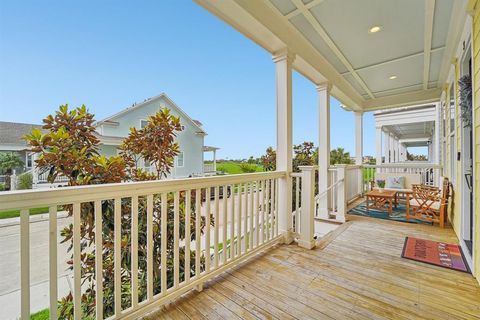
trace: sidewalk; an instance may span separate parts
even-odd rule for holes
[[[19,218],[13,218],[9,219],[2,219],[10,221],[0,221],[0,312],[0,319],[17,319],[20,314],[20,233]],[[49,234],[48,229],[48,214],[31,217],[30,230],[30,252],[31,270],[30,274],[31,288],[31,309],[32,313],[42,310],[48,307],[49,299],[49,272],[48,261],[49,257],[48,250],[48,238]],[[72,273],[68,268],[66,262],[71,255],[67,253],[68,243],[60,244],[61,239],[60,232],[65,226],[69,225],[72,221],[72,217],[66,217],[66,213],[60,213],[57,224],[58,232],[57,240],[58,248],[58,296],[62,297],[70,291],[69,281],[72,279],[68,279]]]
[[[5,227],[19,225],[20,223],[20,217],[14,217],[16,218],[12,218],[0,219],[0,228]],[[49,213],[45,213],[43,214],[31,215],[30,218],[30,223],[40,222],[44,221],[48,221],[49,217]],[[66,211],[62,211],[57,214],[57,219],[65,218],[68,216]]]

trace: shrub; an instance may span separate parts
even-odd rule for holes
[[[24,174],[19,175],[17,179],[17,189],[19,190],[32,189],[33,179],[33,177],[31,173],[22,173]]]
[[[252,173],[257,171],[257,165],[255,164],[243,163],[239,165],[242,172],[247,173]]]
[[[6,189],[6,185],[1,183],[0,184],[0,191],[5,191]]]

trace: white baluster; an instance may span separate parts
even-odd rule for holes
[[[95,233],[95,279],[96,301],[95,308],[96,306],[96,319],[103,319],[103,232],[102,209],[102,201],[95,201],[94,204]],[[55,300],[55,311],[57,302]]]
[[[51,319],[57,319],[57,311],[58,291],[57,276],[58,278],[57,267],[58,263],[57,258],[57,206],[51,206],[49,209],[49,272],[50,288],[49,292],[50,308],[49,310]]]

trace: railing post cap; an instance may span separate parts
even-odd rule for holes
[[[299,169],[302,171],[308,171],[317,170],[318,168],[318,166],[299,166]]]

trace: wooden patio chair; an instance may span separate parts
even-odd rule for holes
[[[439,223],[440,227],[444,229],[448,204],[450,184],[447,178],[444,178],[441,188],[423,185],[412,185],[412,193],[407,193],[406,206],[407,204],[406,213],[407,222],[410,218],[413,218],[424,221],[428,221],[436,223]]]

